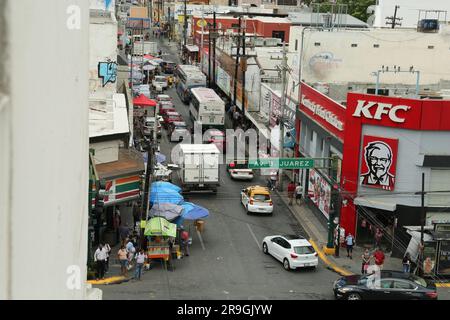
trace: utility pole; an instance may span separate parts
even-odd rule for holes
[[[389,25],[391,25],[392,30],[393,28],[394,30],[395,26],[401,26],[401,23],[396,21],[400,21],[404,19],[402,18],[397,18],[397,10],[401,7],[397,5],[396,4],[394,12],[394,16],[386,17],[385,19],[389,21],[386,21],[386,24]]]
[[[216,26],[216,13],[214,10],[213,15],[213,30],[214,34],[213,39],[212,56],[213,62],[213,67],[212,71],[213,75],[213,88],[217,87],[216,86],[216,58],[215,54],[216,48],[216,31],[217,33]]]
[[[201,70],[203,70],[203,52],[204,34],[204,6],[202,6],[201,24],[201,38],[200,53],[200,60]]]
[[[208,87],[210,88],[212,87],[211,74],[211,61],[212,51],[211,32],[211,27],[209,24],[208,29]]]
[[[240,40],[241,22],[241,16],[239,16],[238,29],[238,33],[237,39],[238,37],[237,45],[236,60],[235,65],[234,84],[234,89],[233,102],[236,107],[237,105],[237,95],[238,75],[239,60],[240,52],[240,46],[241,38]]]
[[[242,29],[242,45],[243,53],[241,61],[242,81],[242,109],[244,120],[245,118],[245,97],[246,77],[247,62],[246,51],[246,30],[245,19],[244,21],[244,25]]]
[[[147,220],[148,210],[149,212],[149,198],[151,179],[151,175],[153,172],[153,156],[154,152],[153,147],[154,142],[152,138],[150,141],[148,141],[146,146],[147,150],[147,160],[146,173],[144,187],[144,193],[143,208],[141,211],[141,221]],[[141,247],[144,247],[145,242],[144,235],[144,229],[140,227],[141,233]]]
[[[284,134],[285,136],[284,127],[284,117],[286,101],[286,74],[288,70],[287,59],[287,54],[286,45],[283,41],[283,54],[281,67],[279,67],[281,72],[282,82],[281,103],[280,110],[281,115],[279,121],[280,132],[279,143],[279,158],[284,158]],[[278,178],[278,187],[279,191],[283,191],[283,170],[279,167]]]
[[[424,228],[426,216],[425,207],[425,173],[422,173],[422,178],[421,199],[421,236],[419,256],[418,262],[420,275],[422,276],[423,274],[423,261],[424,241]]]
[[[183,23],[184,27],[183,28],[184,46],[186,46],[187,42],[187,0],[184,0],[184,16]]]

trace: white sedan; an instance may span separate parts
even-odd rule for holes
[[[263,239],[262,245],[262,249],[265,254],[269,254],[278,260],[283,263],[284,269],[289,270],[304,267],[310,267],[315,268],[318,264],[318,255],[309,241],[302,237],[293,235],[276,235],[274,236],[268,236]]]

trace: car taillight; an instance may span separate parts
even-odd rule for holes
[[[437,292],[427,292],[426,295],[427,296],[430,298],[435,299],[436,299],[438,295]]]
[[[314,256],[316,256],[317,258],[318,254],[317,252],[316,252],[314,252]]]
[[[235,174],[239,173],[235,170],[232,170],[233,175],[234,174]]]
[[[235,163],[233,162],[229,164],[230,168],[234,168],[235,167]]]
[[[250,204],[253,205],[254,204],[254,200],[252,199],[250,199]]]
[[[290,254],[291,258],[295,258],[294,259],[298,257],[299,256],[293,253],[292,253]]]
[[[271,200],[269,203],[269,206],[273,206],[273,202]]]

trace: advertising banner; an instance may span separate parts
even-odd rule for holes
[[[217,67],[216,78],[216,82],[219,87],[222,91],[228,95],[230,95],[231,83],[231,77],[219,66]]]
[[[364,186],[374,188],[378,188],[390,191],[394,190],[395,182],[396,167],[398,144],[398,139],[393,139],[366,135],[363,139],[363,146],[361,154],[361,168],[360,183]]]
[[[330,207],[331,197],[331,186],[316,170],[310,169],[309,174],[308,195],[310,199],[325,216],[329,220]]]

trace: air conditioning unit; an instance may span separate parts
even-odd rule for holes
[[[439,21],[436,19],[423,19],[419,21],[417,29],[418,32],[431,33],[438,32],[439,28]]]

